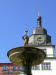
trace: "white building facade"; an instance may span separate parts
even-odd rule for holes
[[[44,59],[43,63],[39,64],[41,65],[33,66],[32,69],[32,74],[35,75],[51,75],[49,74],[54,75],[52,74],[56,75],[56,57],[54,55],[55,45],[52,45],[51,40],[51,36],[47,34],[47,30],[42,27],[41,20],[42,19],[41,16],[38,16],[37,20],[38,26],[39,27],[37,27],[33,30],[33,34],[29,37],[29,43],[27,43],[31,46],[35,46],[36,48],[40,48],[41,49],[45,52],[47,56],[45,60]]]

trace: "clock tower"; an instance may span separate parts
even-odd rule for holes
[[[43,49],[46,53],[48,58],[49,57],[51,56],[52,58],[54,55],[54,51],[53,51],[55,47],[56,46],[52,45],[51,40],[51,36],[47,34],[47,30],[46,29],[42,27],[42,17],[40,16],[38,16],[37,21],[37,27],[33,30],[33,34],[29,37],[29,43],[27,43],[31,46],[34,46],[38,48]]]
[[[33,31],[33,33],[31,37],[30,35],[29,41],[29,45],[50,45],[51,43],[51,35],[50,37],[47,33],[47,30],[42,27],[41,20],[42,20],[41,16],[38,16],[37,20],[38,26],[39,27],[36,27]]]

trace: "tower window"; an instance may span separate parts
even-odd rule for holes
[[[3,71],[4,71],[8,70],[8,66],[3,66]]]
[[[40,69],[39,65],[35,66],[32,66],[32,70],[39,70]]]
[[[42,66],[42,70],[50,70],[51,68],[51,67],[50,63],[43,63]]]

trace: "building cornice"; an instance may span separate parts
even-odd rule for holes
[[[33,47],[44,47],[42,46],[47,47],[52,47],[50,46],[55,47],[55,45],[49,44],[51,45],[48,44],[44,45],[36,45]]]
[[[48,57],[45,59],[56,59],[56,57]]]
[[[6,65],[11,66],[15,65],[16,64],[10,63],[0,63],[0,66],[6,66],[4,65],[8,66]]]

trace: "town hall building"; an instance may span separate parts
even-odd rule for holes
[[[33,30],[33,34],[29,37],[29,45],[32,46],[36,46],[34,47],[39,48],[43,50],[46,54],[47,55],[46,58],[43,63],[39,65],[34,67],[35,70],[32,70],[33,75],[37,75],[35,74],[40,75],[51,75],[49,74],[53,75],[54,72],[54,75],[55,75],[56,69],[56,58],[54,54],[56,53],[54,53],[55,47],[55,45],[52,45],[51,40],[51,36],[49,35],[48,34],[46,29],[42,27],[42,17],[40,16],[38,16],[37,21],[37,27]],[[35,69],[39,68],[38,69],[38,70]]]

